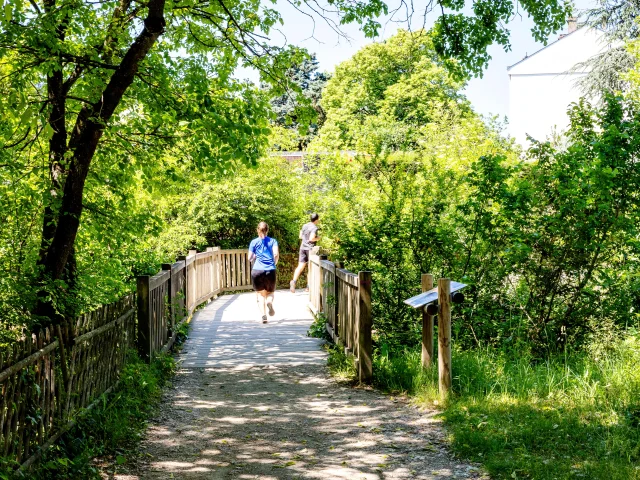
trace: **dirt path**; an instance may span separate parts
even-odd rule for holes
[[[287,362],[285,356],[298,360],[305,352],[292,351],[296,342],[288,321],[296,325],[311,318],[284,311],[265,332],[277,328],[278,322],[288,338],[282,348],[276,344],[278,336],[269,339],[270,345],[258,339],[252,347],[240,346],[237,351],[218,351],[215,356],[208,354],[206,342],[198,341],[199,331],[229,335],[234,329],[224,329],[225,316],[218,304],[209,308],[219,313],[201,316],[194,324],[195,339],[190,337],[182,359],[190,368],[180,369],[171,387],[166,389],[161,409],[151,422],[141,446],[140,462],[131,474],[114,478],[151,480],[160,479],[344,479],[353,480],[396,479],[481,478],[481,470],[452,458],[448,452],[444,431],[432,412],[422,412],[402,402],[397,402],[373,390],[356,389],[336,383],[329,375],[317,345],[311,363]],[[231,305],[235,302],[256,300],[238,296],[224,308],[236,319],[242,309]],[[260,334],[262,324],[247,328],[253,320],[247,317],[237,334],[246,336],[251,329]],[[265,351],[259,352],[257,366],[243,353],[254,350],[264,344]],[[272,364],[269,351],[281,352]],[[303,300],[290,299],[289,306],[299,303]],[[224,362],[214,362],[215,358],[225,358]],[[214,321],[223,322],[216,327],[212,327]]]
[[[432,413],[424,413],[401,402],[395,403],[377,392],[340,386],[329,378],[324,368],[299,366],[260,366],[241,370],[227,369],[192,369],[180,371],[173,386],[166,391],[163,410],[151,423],[142,446],[143,459],[136,476],[141,479],[347,479],[352,480],[391,479],[480,478],[480,470],[456,460],[447,453],[444,433]]]

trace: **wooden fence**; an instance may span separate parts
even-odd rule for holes
[[[102,395],[113,387],[125,362],[127,351],[135,346],[135,306],[132,294],[119,301],[78,317],[75,321],[28,335],[16,342],[0,356],[0,455],[12,457],[25,468],[36,460],[40,453],[54,442],[73,424],[78,413],[89,407]]]
[[[325,256],[314,254],[310,256],[308,279],[310,299],[310,307],[314,314],[322,314],[326,320],[326,328],[335,343],[344,347],[345,351],[353,355],[356,360],[359,379],[362,383],[370,382],[372,377],[372,341],[371,334],[372,326],[371,303],[371,272],[362,271],[356,274],[337,267],[334,263],[327,260]]]
[[[176,327],[201,304],[224,291],[233,291],[251,288],[250,267],[246,250],[223,250],[209,247],[205,252],[192,252],[172,264],[164,264],[156,276],[138,276],[137,299],[132,295],[79,317],[73,321],[27,335],[0,354],[0,456],[15,458],[17,463],[27,468],[74,423],[77,416],[88,409],[115,386],[129,350],[137,346],[139,351],[148,356],[170,349],[176,337]],[[286,279],[291,272],[284,270],[281,275]]]

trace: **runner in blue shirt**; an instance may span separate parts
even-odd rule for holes
[[[269,225],[265,222],[260,222],[257,229],[258,237],[251,241],[249,248],[249,262],[256,261],[253,265],[251,274],[253,287],[257,294],[258,307],[262,317],[262,323],[267,323],[267,309],[271,317],[275,314],[273,306],[274,294],[276,283],[276,268],[279,258],[279,251],[278,242],[274,239],[267,236]]]

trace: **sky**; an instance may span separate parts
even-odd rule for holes
[[[341,38],[325,21],[312,19],[296,10],[287,0],[278,0],[276,7],[284,19],[284,25],[281,32],[275,32],[270,36],[276,44],[291,44],[306,48],[310,52],[316,54],[321,70],[332,72],[337,64],[348,59],[360,49],[375,40],[365,38],[364,34],[358,30],[358,25],[347,25],[340,28],[348,35],[349,39]],[[532,21],[526,17],[517,17],[507,25],[511,33],[511,51],[505,52],[501,46],[491,46],[489,52],[492,58],[482,78],[471,79],[466,89],[465,93],[476,111],[483,115],[498,115],[501,119],[508,115],[508,92],[509,84],[507,68],[545,46],[533,40],[531,33]],[[403,23],[396,23],[385,17],[379,20],[382,25],[381,36],[374,41],[380,41],[393,35],[397,29],[407,25]],[[241,69],[235,74],[241,78],[248,78],[257,82],[257,73],[247,69]],[[594,0],[574,0],[577,9],[584,9],[593,6]],[[435,12],[427,18],[427,27],[436,19]],[[560,33],[550,36],[549,41],[555,41]]]

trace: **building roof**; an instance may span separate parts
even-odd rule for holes
[[[588,70],[575,71],[575,66],[602,52],[605,48],[609,48],[609,43],[601,30],[592,28],[588,26],[582,26],[574,31],[561,37],[507,68],[508,75],[572,74],[582,75]]]
[[[543,51],[551,47],[557,43],[572,35],[573,35],[583,28],[586,28],[583,26],[570,33],[561,35],[554,41],[544,46],[540,49],[530,55],[526,55],[523,59],[510,66],[507,67],[507,71],[509,71],[513,68],[522,63],[530,59],[534,56]]]

